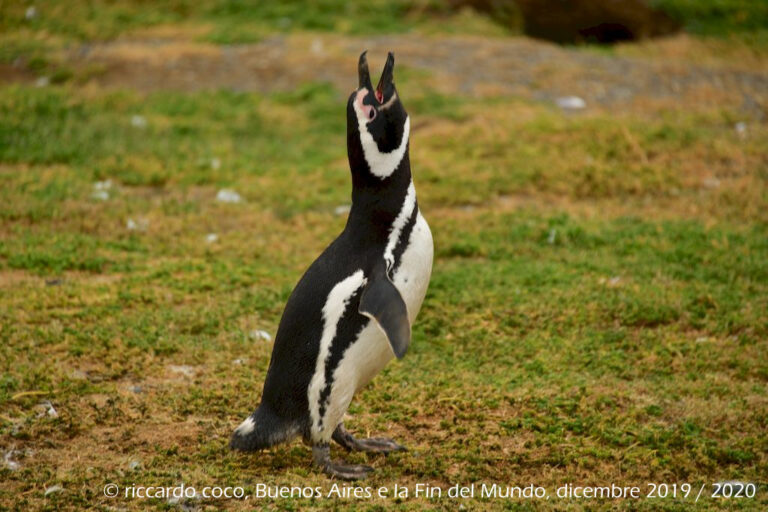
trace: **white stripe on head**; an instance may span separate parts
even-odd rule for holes
[[[367,129],[368,118],[364,114],[362,106],[362,100],[369,91],[364,88],[359,90],[353,102],[353,107],[357,116],[360,138],[365,158],[372,174],[382,179],[389,177],[399,165],[405,153],[409,139],[410,121],[409,117],[406,117],[401,140],[399,146],[390,152],[381,152],[375,140]]]
[[[393,252],[401,235],[402,231],[412,214],[416,204],[415,188],[412,180],[411,181],[404,201],[400,211],[394,221],[389,234],[384,256],[388,270],[392,268],[394,264],[394,257]]]
[[[318,356],[316,362],[315,372],[310,382],[308,393],[308,398],[311,420],[311,431],[318,432],[320,421],[320,393],[326,385],[325,374],[325,367],[330,354],[331,345],[337,333],[337,326],[347,307],[349,300],[356,291],[367,282],[362,269],[355,272],[335,285],[328,295],[322,311],[323,321],[323,328]]]
[[[395,91],[392,96],[386,103],[382,104],[379,108],[380,111],[385,110],[391,107],[397,99],[397,94]]]

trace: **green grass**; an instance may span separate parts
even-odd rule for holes
[[[671,111],[657,118],[597,114],[568,118],[550,107],[502,98],[481,101],[412,92],[407,75],[399,87],[414,118],[426,123],[412,135],[412,159],[422,207],[432,226],[437,250],[432,283],[407,358],[391,365],[353,402],[351,426],[355,431],[392,432],[413,450],[386,459],[349,456],[378,466],[370,485],[532,482],[553,489],[567,480],[581,483],[710,482],[727,479],[759,480],[766,470],[766,337],[768,333],[768,226],[765,215],[765,170],[742,176],[735,161],[760,164],[767,131],[756,126],[746,141],[732,135],[729,110]],[[2,447],[33,450],[19,455],[20,471],[3,470],[0,501],[22,507],[110,504],[101,494],[103,483],[175,485],[241,485],[253,493],[257,483],[331,486],[329,481],[309,468],[310,452],[297,444],[253,456],[234,455],[225,447],[230,430],[253,406],[266,370],[270,345],[248,338],[253,328],[274,332],[284,303],[301,271],[344,225],[332,210],[349,199],[348,173],[344,159],[344,95],[324,84],[308,84],[295,92],[269,95],[227,92],[176,93],[82,92],[71,86],[36,89],[5,87],[0,95],[1,269]],[[700,166],[752,182],[746,196],[736,182],[703,192],[696,176]],[[219,204],[213,198],[221,187],[235,188],[246,198],[244,204]],[[55,404],[59,418],[37,417],[35,406],[43,397]],[[107,201],[92,198],[94,181],[113,181]],[[682,204],[714,205],[706,215],[690,217]],[[65,492],[44,498],[44,488],[60,483]],[[427,502],[410,498],[397,505],[407,510]],[[758,502],[736,500],[728,506],[747,510]],[[179,364],[192,367],[192,378],[172,370]],[[144,230],[128,230],[126,220],[143,221]],[[280,501],[281,506],[306,507],[307,501]],[[144,116],[146,127],[131,124],[134,115]],[[647,153],[640,164],[633,139]],[[147,502],[123,500],[125,507],[141,507]],[[217,243],[204,242],[209,232],[219,233]]]
[[[392,435],[411,450],[386,457],[333,453],[377,468],[364,486],[409,486],[409,499],[295,499],[201,502],[201,508],[370,510],[473,509],[761,510],[768,506],[765,483],[768,466],[768,313],[768,128],[732,103],[682,98],[679,102],[568,114],[548,104],[504,96],[481,98],[437,93],[433,76],[406,67],[398,75],[398,89],[412,118],[411,159],[421,208],[433,229],[436,252],[432,281],[406,358],[391,364],[353,400],[347,425],[355,434]],[[103,485],[239,485],[252,495],[260,483],[329,488],[335,483],[310,467],[311,450],[297,443],[246,456],[227,450],[228,435],[258,401],[272,345],[251,335],[255,329],[275,333],[286,300],[304,269],[345,225],[334,209],[349,202],[344,110],[347,94],[326,83],[305,83],[288,92],[265,94],[224,90],[143,92],[81,84],[79,69],[70,76],[53,49],[166,24],[189,37],[228,43],[256,40],[275,31],[359,33],[347,20],[352,15],[370,24],[365,33],[462,31],[458,20],[470,19],[474,35],[485,22],[469,14],[441,23],[410,11],[406,2],[291,4],[244,2],[198,3],[172,0],[148,10],[143,2],[36,3],[40,16],[24,22],[25,4],[1,4],[0,63],[24,56],[36,74],[64,73],[49,87],[0,85],[0,509],[176,508],[163,500],[107,499]],[[646,482],[710,484],[697,505],[690,499],[615,501],[442,500],[412,497],[417,482],[441,486],[481,484],[561,486],[566,485],[638,485],[646,492]],[[711,499],[711,483],[737,479],[761,484],[755,499]],[[760,5],[743,3],[744,16],[722,15],[722,22],[748,35]],[[712,5],[703,6],[676,3],[680,10],[715,24]],[[215,201],[221,188],[234,189],[245,199],[237,205]],[[59,417],[46,416],[40,401],[50,400]],[[719,46],[702,45],[690,50],[716,53]],[[746,136],[733,129],[739,120],[747,123]],[[45,490],[55,484],[65,489],[45,497]]]
[[[652,3],[683,23],[686,30],[694,34],[701,35],[726,36],[736,34],[752,34],[765,39],[768,25],[768,4],[757,0],[709,0],[705,1],[689,0],[653,0]]]
[[[133,31],[159,26],[204,27],[202,39],[221,44],[257,42],[270,35],[301,30],[363,35],[370,34],[388,34],[415,31],[450,33],[503,34],[520,33],[520,16],[512,9],[495,9],[503,23],[495,23],[485,15],[456,11],[442,4],[423,0],[373,0],[365,2],[344,2],[339,0],[303,1],[215,0],[207,2],[196,2],[189,0],[165,0],[148,3],[138,0],[117,2],[106,0],[84,1],[42,0],[34,3],[35,15],[27,18],[27,9],[32,5],[21,2],[5,2],[0,5],[0,40],[4,43],[0,52],[0,61],[11,62],[16,56],[39,56],[38,46],[58,46],[94,40],[109,40]],[[751,34],[756,42],[765,42],[764,32],[768,22],[768,6],[759,0],[653,0],[654,4],[682,22],[688,32],[699,35],[729,36],[735,34]]]

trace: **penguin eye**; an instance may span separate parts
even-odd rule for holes
[[[376,109],[375,108],[371,108],[368,114],[369,121],[373,120],[376,117],[377,113]]]

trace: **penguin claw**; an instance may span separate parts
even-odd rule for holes
[[[366,478],[374,469],[373,467],[365,465],[334,463],[329,462],[322,467],[323,472],[332,477],[333,477],[345,480],[357,480]]]
[[[407,448],[397,443],[393,440],[388,438],[377,438],[357,439],[345,429],[343,422],[337,426],[331,438],[344,448],[351,451],[360,451],[374,453],[389,453],[399,451],[407,451]]]
[[[397,443],[393,440],[388,438],[369,438],[365,439],[357,439],[357,450],[361,451],[377,453],[388,453],[400,451],[407,451],[406,447]]]
[[[375,470],[370,466],[364,465],[348,464],[332,462],[330,458],[330,449],[328,444],[318,444],[313,446],[313,457],[315,465],[321,468],[323,472],[332,477],[347,480],[356,480],[366,478],[371,471]]]

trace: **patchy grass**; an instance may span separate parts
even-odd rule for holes
[[[550,107],[506,98],[471,100],[410,91],[407,77],[400,87],[415,120],[412,157],[423,210],[433,226],[437,250],[434,276],[408,357],[390,366],[353,402],[351,426],[357,432],[392,432],[413,450],[387,459],[353,455],[379,469],[368,485],[533,482],[553,489],[564,483],[711,482],[728,479],[759,481],[767,469],[765,340],[768,333],[768,244],[764,148],[768,138],[763,125],[751,126],[748,140],[734,134],[731,111],[675,111],[653,118],[594,114],[568,117]],[[288,95],[221,92],[185,94],[78,91],[75,87],[5,88],[0,98],[2,324],[1,443],[22,469],[4,469],[0,500],[19,507],[109,505],[101,493],[104,483],[160,485],[242,485],[252,494],[259,482],[330,487],[331,482],[309,468],[310,450],[295,444],[257,455],[232,454],[225,446],[231,429],[254,406],[268,363],[270,344],[248,338],[254,328],[275,332],[283,304],[301,271],[344,225],[333,208],[348,201],[349,187],[344,152],[344,95],[324,84],[310,84]],[[217,189],[235,188],[246,200],[241,204],[216,203]],[[111,180],[107,201],[92,197],[95,181]],[[39,416],[35,404],[50,399],[59,417]],[[281,506],[323,506],[326,501],[281,501]],[[42,491],[56,483],[66,490],[45,498]],[[143,508],[148,502],[122,499],[121,506]],[[417,507],[424,500],[401,500],[401,508]],[[352,508],[354,501],[340,499],[335,505]],[[206,243],[207,233],[218,233],[218,241]]]
[[[342,509],[454,509],[458,502],[413,497],[414,485],[541,485],[552,494],[560,485],[638,485],[646,492],[646,482],[710,484],[698,506],[685,499],[589,502],[589,507],[640,510],[758,510],[766,507],[768,400],[768,184],[768,127],[732,104],[685,99],[646,110],[592,107],[581,113],[565,113],[551,105],[509,96],[471,97],[439,94],[421,70],[398,74],[398,87],[413,119],[411,155],[421,208],[431,224],[437,248],[433,279],[406,359],[391,364],[354,401],[348,426],[357,434],[391,434],[412,449],[386,458],[354,454],[347,458],[377,467],[367,486],[409,486],[410,499],[304,499],[204,501],[200,508]],[[257,403],[272,346],[251,333],[257,329],[275,333],[286,298],[303,270],[343,227],[345,219],[333,211],[349,201],[344,109],[347,93],[325,83],[302,83],[290,92],[266,94],[228,91],[141,93],[62,80],[48,87],[0,87],[0,479],[0,508],[53,510],[101,507],[176,509],[164,501],[103,497],[103,485],[240,486],[253,495],[259,484],[319,487],[326,493],[334,483],[310,467],[311,450],[298,443],[248,455],[232,453],[226,447],[231,431]],[[152,19],[136,19],[135,3],[94,4],[93,21],[44,18],[64,4],[40,2],[36,29],[2,19],[23,52],[40,54],[35,66],[47,73],[58,65],[45,45],[71,37],[98,38],[154,23],[180,24],[205,7],[205,20],[248,17],[245,3],[197,4],[175,1]],[[582,500],[537,501],[475,499],[465,505],[481,509],[582,509]],[[761,484],[755,499],[711,499],[712,482],[737,479]],[[341,17],[325,28],[324,14],[310,12],[292,28],[345,31]],[[718,59],[719,46],[693,43],[684,51]],[[642,46],[620,50],[661,57],[675,48]],[[241,204],[215,201],[222,188],[238,191]],[[260,6],[267,21],[292,8]],[[24,14],[21,6],[2,4],[3,13]],[[373,16],[368,7],[348,6],[361,16]],[[54,418],[39,404],[46,399],[58,413]],[[12,61],[11,51],[0,45],[2,61]],[[56,484],[64,490],[44,496]]]

